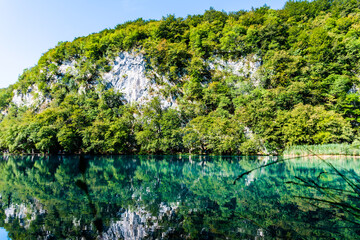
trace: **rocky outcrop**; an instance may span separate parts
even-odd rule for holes
[[[39,106],[45,102],[49,102],[51,100],[47,98],[46,98],[36,85],[31,85],[24,94],[19,90],[14,90],[13,94],[12,103],[17,106],[19,107],[24,106],[29,107],[34,105],[38,105]]]
[[[243,77],[249,79],[252,83],[254,87],[258,87],[260,84],[260,76],[259,69],[261,65],[261,60],[258,56],[254,55],[249,55],[247,56],[235,61],[235,60],[228,59],[230,60],[224,60],[219,58],[215,58],[215,60],[211,62],[209,62],[209,66],[211,70],[217,70],[222,72],[226,72],[234,75]]]
[[[171,106],[176,105],[175,99],[169,98],[164,98],[160,93],[161,86],[157,84],[151,79],[147,77],[146,72],[146,65],[143,54],[137,53],[121,52],[111,64],[112,69],[108,73],[104,73],[102,77],[108,88],[113,88],[117,91],[124,93],[124,98],[127,102],[132,103],[136,102],[140,103],[144,103],[150,101],[153,97],[157,96],[161,99],[162,106],[166,108]]]
[[[107,87],[123,93],[125,102],[132,103],[137,102],[141,104],[146,103],[156,96],[160,98],[163,107],[166,108],[176,105],[175,98],[165,98],[159,93],[163,86],[158,85],[151,79],[146,76],[146,63],[142,54],[138,54],[126,52],[121,52],[110,65],[111,69],[110,71],[101,75],[102,78]],[[43,95],[36,85],[31,85],[25,93],[23,93],[19,90],[14,90],[14,95],[12,101],[17,107],[24,106],[38,106],[46,102],[52,101],[49,99],[44,97]],[[55,83],[61,80],[61,75],[68,74],[76,78],[78,71],[76,67],[78,63],[74,60],[72,61],[66,61],[58,66],[57,74],[50,74],[48,77]],[[79,93],[83,92],[83,86],[79,86]],[[56,75],[60,73],[60,77]]]
[[[349,94],[359,93],[358,94],[360,93],[360,90],[358,86],[354,84],[353,85],[349,90],[348,93]]]
[[[65,75],[65,74],[69,74],[75,76],[78,74],[76,67],[77,62],[74,60],[70,61],[66,61],[59,65],[58,70],[59,73]]]
[[[176,99],[172,97],[165,97],[161,94],[161,90],[168,85],[172,84],[162,77],[162,84],[158,84],[152,79],[148,77],[145,59],[143,54],[132,52],[122,52],[110,63],[111,71],[100,74],[103,81],[107,88],[112,88],[117,91],[123,93],[124,100],[129,103],[133,103],[137,102],[141,105],[149,101],[155,97],[159,97],[163,108],[176,107]],[[218,58],[211,62],[208,62],[210,69],[225,72],[246,78],[251,80],[252,83],[256,88],[260,83],[258,70],[261,63],[260,59],[255,55],[250,55],[237,61],[231,60],[225,60]],[[18,90],[14,90],[14,95],[12,102],[17,106],[33,106],[37,107],[49,103],[52,99],[44,97],[36,85],[32,85],[27,89],[26,93],[22,93]],[[77,68],[78,62],[73,61],[64,61],[57,69],[56,74],[52,73],[47,77],[53,80],[49,84],[56,83],[61,80],[61,76],[67,74],[76,78],[79,73]],[[84,86],[79,86],[79,95],[83,92]]]
[[[112,68],[110,72],[103,74],[103,78],[108,88],[112,87],[117,90],[123,93],[126,100],[131,103],[133,102],[140,101],[149,96],[149,91],[151,84],[149,79],[145,75],[146,71],[145,67],[145,63],[142,55],[140,54],[135,55],[127,52],[121,52],[111,64]]]

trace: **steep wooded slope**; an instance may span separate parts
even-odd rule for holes
[[[268,153],[279,152],[287,145],[353,142],[358,136],[360,105],[358,89],[359,81],[360,35],[360,3],[353,0],[318,0],[313,2],[299,1],[288,1],[283,10],[272,10],[267,7],[230,13],[221,12],[210,9],[202,15],[189,16],[185,19],[169,16],[159,21],[145,21],[141,19],[67,42],[63,42],[43,55],[35,67],[25,70],[16,85],[0,91],[0,106],[2,113],[0,128],[0,150],[15,152],[53,152],[124,153],[169,153],[180,152],[230,154]]]

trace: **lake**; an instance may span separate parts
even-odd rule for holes
[[[41,157],[28,156],[23,157],[5,156],[0,158],[0,239],[197,239],[359,239],[360,229],[360,210],[359,191],[357,183],[360,169],[360,159],[350,158],[329,158],[324,161],[315,157],[286,159],[275,157],[229,157],[187,156],[62,156]],[[268,166],[251,171],[251,170],[267,164]],[[245,172],[249,174],[238,177]]]

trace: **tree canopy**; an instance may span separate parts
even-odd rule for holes
[[[273,10],[266,6],[250,10],[227,13],[210,9],[203,14],[179,18],[169,15],[157,21],[139,19],[69,42],[61,42],[42,56],[35,67],[24,70],[17,83],[7,89],[0,89],[0,109],[3,113],[0,119],[0,150],[14,152],[78,152],[107,154],[132,153],[176,153],[183,152],[217,154],[241,154],[275,152],[279,153],[287,146],[295,144],[350,143],[359,136],[359,113],[360,3],[355,0],[327,0],[299,1],[289,0],[281,10]],[[111,62],[119,53],[124,51],[141,53],[145,58],[148,77],[162,88],[162,95],[176,99],[176,107],[168,109],[161,107],[161,101],[155,98],[144,104],[129,104],[124,102],[121,93],[107,86],[102,76],[111,70]],[[47,105],[25,106],[15,106],[11,100],[15,92],[26,94],[34,85],[40,90],[37,94],[50,99]],[[75,61],[74,72],[61,72],[59,65]],[[227,65],[243,63],[243,68],[236,74],[219,63]],[[36,100],[36,93],[31,93]]]

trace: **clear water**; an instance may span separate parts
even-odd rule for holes
[[[281,161],[282,159],[267,157],[229,157],[149,156],[83,157],[76,156],[36,157],[18,157],[12,156],[0,158],[0,239],[21,239],[358,239],[360,232],[360,206],[357,187],[360,159],[349,158],[320,160],[316,158],[303,158]],[[258,169],[238,179],[241,174],[274,161],[278,163]]]

